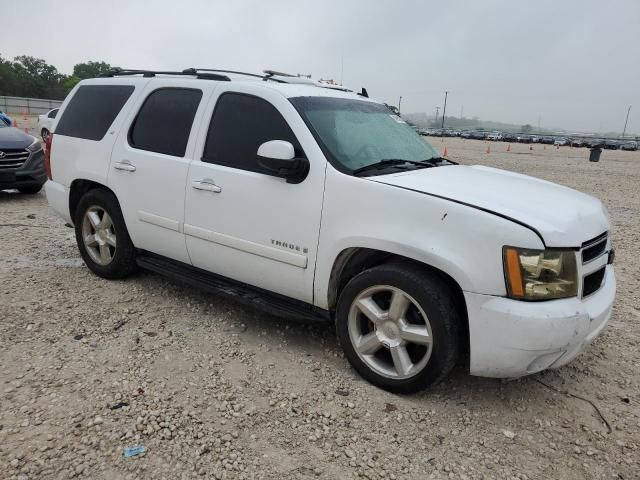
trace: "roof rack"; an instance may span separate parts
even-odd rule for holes
[[[99,76],[104,77],[127,76],[132,75],[141,75],[144,77],[154,77],[157,75],[185,75],[194,76],[199,79],[206,79],[220,81],[230,81],[229,76],[210,73],[199,73],[193,69],[187,69],[180,72],[178,71],[161,71],[145,70],[129,69],[115,68],[110,71]]]

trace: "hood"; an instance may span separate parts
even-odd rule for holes
[[[4,149],[19,149],[28,147],[34,140],[35,138],[14,127],[4,127],[0,129],[0,152]]]
[[[536,231],[547,247],[580,247],[582,243],[604,233],[609,227],[608,216],[602,204],[598,199],[569,188],[528,176],[489,167],[456,165],[408,171],[397,174],[369,177],[370,180],[448,199],[490,212],[525,225]]]

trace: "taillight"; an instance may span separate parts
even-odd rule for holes
[[[52,180],[51,163],[51,148],[52,144],[53,132],[48,134],[45,143],[44,161],[44,165],[47,176],[49,180]]]

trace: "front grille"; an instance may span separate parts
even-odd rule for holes
[[[30,152],[24,149],[0,149],[0,170],[10,169],[14,169],[22,167],[26,161],[29,156]]]
[[[607,241],[607,231],[597,237],[582,244],[582,260],[583,264],[585,264],[592,260],[596,259],[605,252]]]
[[[606,267],[602,267],[602,268],[584,277],[583,284],[583,289],[582,296],[583,298],[594,293],[601,287],[605,274]]]

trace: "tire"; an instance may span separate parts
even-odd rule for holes
[[[47,138],[49,134],[49,133],[48,129],[44,128],[42,128],[41,133],[41,137],[45,143]]]
[[[18,191],[23,194],[36,194],[40,192],[42,188],[43,184],[38,184],[34,185],[30,185],[22,186],[18,187]]]
[[[82,257],[88,268],[98,276],[108,279],[118,279],[126,277],[132,274],[137,270],[136,257],[136,250],[130,238],[117,200],[114,194],[104,189],[93,189],[86,193],[79,202],[74,217],[76,240]]]
[[[395,393],[412,393],[436,384],[446,377],[455,365],[461,349],[461,318],[452,293],[440,276],[409,262],[395,262],[375,267],[362,272],[349,281],[340,294],[336,315],[337,335],[347,358],[356,371],[369,382],[385,390]],[[391,298],[397,298],[397,308],[392,309]],[[403,307],[408,301],[408,306],[402,315]]]

